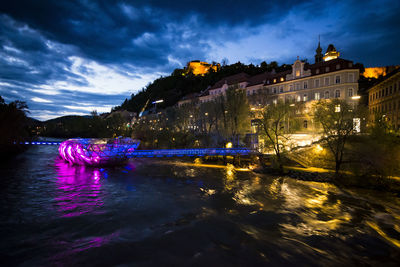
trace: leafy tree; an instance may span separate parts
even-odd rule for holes
[[[247,99],[245,90],[240,89],[238,86],[231,86],[226,90],[225,105],[224,115],[226,131],[233,142],[239,145],[239,141],[240,135],[245,134],[250,124],[249,118],[250,112],[250,108]]]
[[[289,134],[297,130],[297,126],[295,123],[296,110],[301,109],[300,104],[295,105],[290,103],[280,100],[275,104],[270,104],[265,107],[262,117],[261,121],[263,130],[266,136],[267,145],[269,145],[275,152],[277,168],[282,172],[283,170],[283,160],[282,155],[287,149],[287,145],[290,139]],[[291,121],[293,125],[289,125]]]
[[[26,115],[28,107],[25,102],[19,101],[14,101],[6,104],[4,100],[0,95],[0,144],[12,144],[14,141],[17,142],[23,141],[29,134],[27,131],[27,117]]]
[[[339,177],[345,151],[345,146],[350,136],[355,135],[354,126],[354,118],[360,117],[360,110],[355,110],[351,105],[344,101],[339,99],[334,99],[330,100],[321,100],[314,105],[314,118],[316,122],[320,124],[322,133],[329,149],[335,160],[335,171],[336,177]]]

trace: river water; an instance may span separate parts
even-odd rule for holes
[[[165,161],[154,159],[136,159],[123,166],[111,168],[93,168],[70,166],[59,158],[55,146],[34,146],[14,160],[0,165],[0,216],[1,232],[0,255],[3,266],[101,265],[146,266],[194,265],[223,266],[294,265],[298,266],[367,265],[397,266],[400,262],[400,200],[397,195],[377,191],[340,189],[330,184],[300,181],[285,177],[262,175],[247,171],[215,166],[205,167],[171,160]]]

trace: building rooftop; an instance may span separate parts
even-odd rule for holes
[[[241,73],[240,73],[226,77],[220,80],[213,85],[210,89],[210,90],[215,89],[222,87],[226,82],[227,85],[231,85],[239,83],[248,81],[250,77],[251,76],[243,72]]]

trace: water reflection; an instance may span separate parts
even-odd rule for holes
[[[56,173],[57,173],[55,205],[58,212],[61,217],[70,217],[77,216],[88,213],[99,212],[99,207],[103,206],[102,193],[102,188],[101,180],[102,174],[100,169],[96,168],[81,166],[70,165],[70,164],[58,158],[55,163]]]
[[[289,183],[283,182],[279,190],[281,195],[284,199],[285,212],[293,213],[299,216],[301,220],[293,224],[282,224],[281,226],[285,229],[303,236],[314,235],[328,235],[332,231],[338,229],[343,224],[349,222],[352,218],[350,214],[344,210],[341,201],[337,198],[331,196],[331,191],[335,190],[335,186],[324,183],[316,183],[308,182],[306,187],[296,183],[295,186]],[[269,191],[276,191],[276,184],[274,184],[272,189]]]

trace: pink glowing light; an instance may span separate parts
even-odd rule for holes
[[[98,165],[115,164],[120,163],[128,159],[130,154],[138,147],[140,141],[129,138],[117,138],[115,139],[70,139],[61,143],[59,147],[59,153],[62,158],[72,164],[81,165],[100,166]]]

